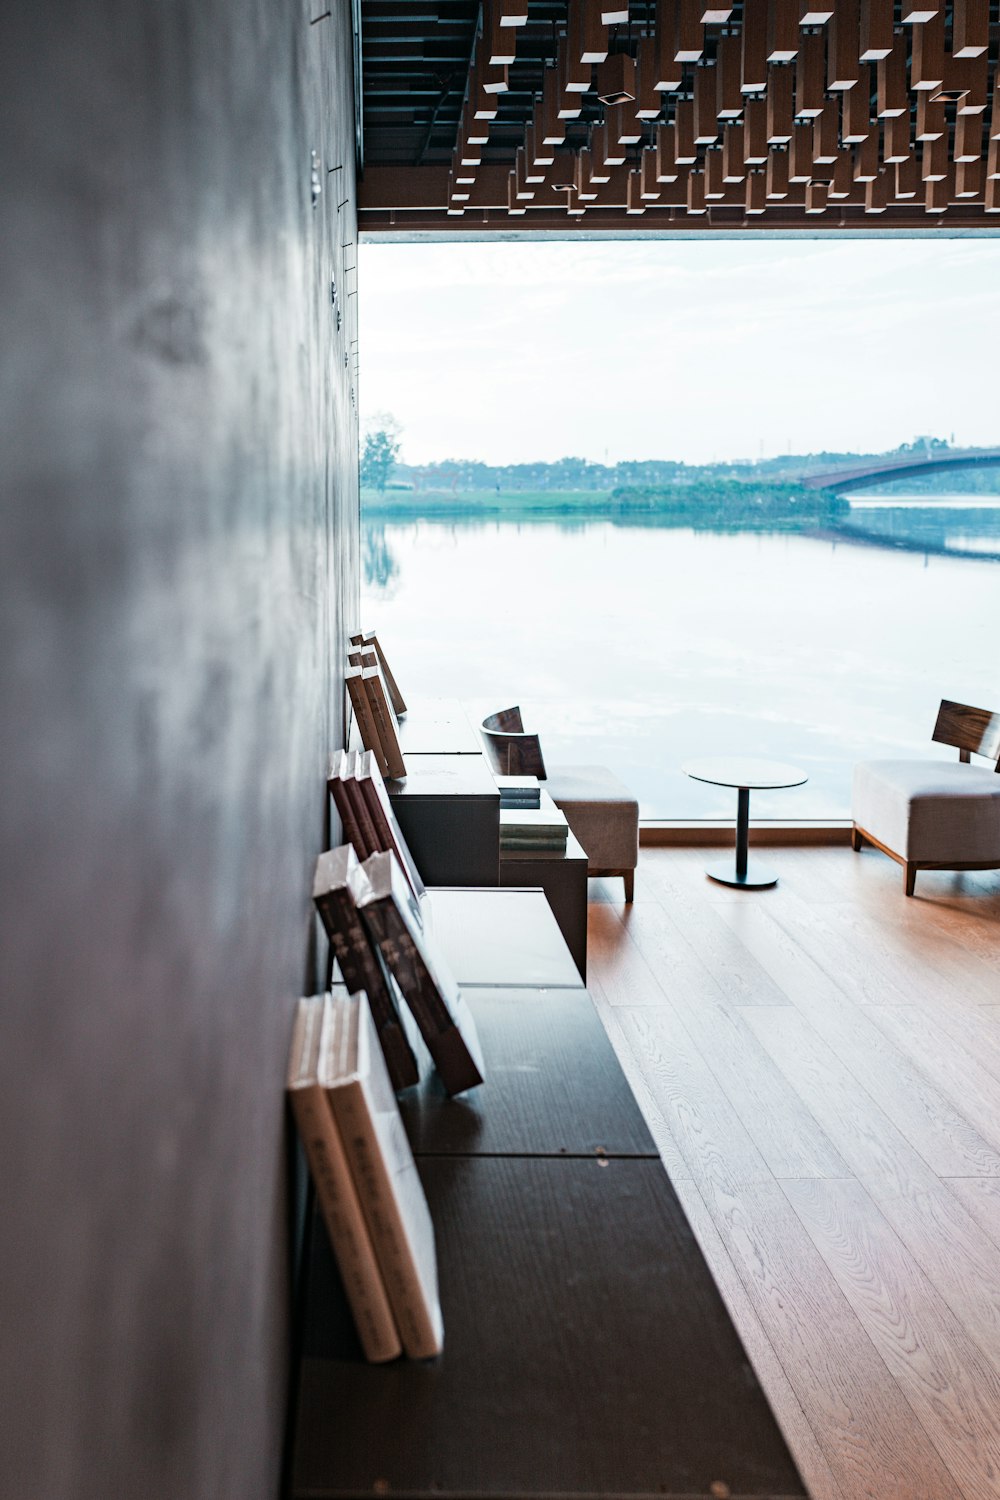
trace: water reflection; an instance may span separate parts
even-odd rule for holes
[[[679,764],[699,754],[742,752],[799,763],[811,776],[806,787],[759,797],[757,816],[798,818],[847,816],[852,765],[858,758],[945,754],[928,739],[940,696],[1000,707],[993,651],[1000,571],[983,553],[983,538],[1000,551],[1000,507],[873,504],[852,508],[848,523],[862,532],[730,534],[611,521],[444,521],[365,524],[365,617],[391,642],[394,669],[413,696],[458,696],[482,713],[519,700],[552,761],[609,764],[638,792],[644,817],[732,817],[731,794],[684,779]]]

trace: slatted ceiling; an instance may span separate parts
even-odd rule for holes
[[[526,207],[526,226],[552,228],[582,208],[597,227],[631,215],[645,230],[683,222],[689,201],[701,222],[707,207],[713,226],[793,225],[822,210],[837,225],[863,224],[866,213],[880,213],[884,227],[911,228],[925,211],[947,213],[950,223],[994,225],[996,191],[989,188],[989,142],[1000,135],[1000,108],[996,101],[1000,27],[995,0],[991,11],[977,0],[919,7],[877,0],[838,0],[835,7],[769,0],[710,6],[703,0],[638,0],[627,8],[590,0],[487,0],[441,0],[434,6],[363,2],[366,166],[361,207],[362,228],[427,227],[450,203],[454,222],[464,205],[467,225],[502,225],[507,213],[508,181],[519,148],[525,157],[513,185],[514,202]],[[585,47],[619,60],[635,99],[607,108],[598,99],[594,61],[584,61]],[[569,156],[573,193],[558,192],[552,179],[563,155]],[[718,153],[729,171],[723,197],[716,196],[711,154]],[[921,128],[931,126],[945,153],[922,158]],[[784,173],[773,159],[791,156],[791,194],[772,196]],[[739,128],[741,163],[720,147],[732,125]],[[922,183],[917,199],[898,194],[910,179],[911,161]],[[826,205],[806,187],[833,179]],[[649,188],[672,180],[677,190],[654,198]],[[924,196],[924,182],[944,182],[945,187]],[[604,19],[628,10],[630,25]],[[585,171],[577,159],[585,148],[591,152]],[[517,199],[518,183],[533,196]]]

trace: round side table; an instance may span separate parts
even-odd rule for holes
[[[694,779],[711,784],[735,787],[738,791],[735,864],[721,863],[708,867],[706,873],[711,879],[726,885],[750,889],[759,889],[776,885],[778,876],[756,864],[750,865],[748,860],[749,794],[752,789],[780,789],[804,784],[808,779],[806,773],[791,765],[740,756],[702,758],[686,762],[682,766],[683,773]]]

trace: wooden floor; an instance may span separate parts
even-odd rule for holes
[[[919,874],[915,899],[903,898],[901,869],[873,850],[761,849],[781,881],[773,891],[733,891],[704,879],[711,850],[643,849],[633,907],[624,907],[620,881],[591,882],[588,984],[762,1383],[815,1499],[979,1500],[1000,1495],[1000,874]]]

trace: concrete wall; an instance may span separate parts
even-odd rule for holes
[[[354,139],[349,5],[330,0],[333,16],[312,26],[303,0],[63,0],[56,6],[0,6],[0,488],[3,510],[0,573],[3,953],[0,1056],[0,1493],[10,1496],[251,1500],[276,1494],[286,1390],[288,1273],[283,1074],[294,997],[314,986],[318,961],[308,883],[323,837],[325,756],[342,737],[341,644],[357,613],[357,414],[344,355],[355,332],[356,298],[338,333],[330,285],[355,258]],[[323,194],[312,206],[312,150]]]

